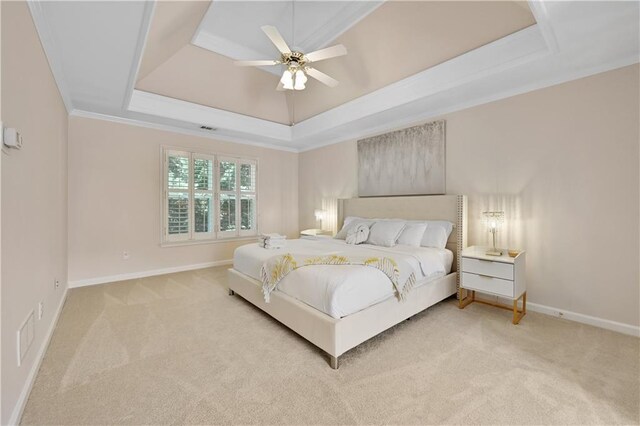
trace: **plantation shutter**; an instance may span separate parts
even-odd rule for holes
[[[190,237],[190,212],[191,208],[190,185],[190,154],[187,152],[173,151],[167,151],[165,159],[165,215],[166,219],[165,238],[170,241],[175,241],[188,240]]]
[[[230,157],[224,157],[163,148],[162,242],[180,242],[196,240],[209,240],[253,236],[257,235],[257,161]]]
[[[215,164],[213,156],[200,154],[193,154],[193,217],[194,226],[193,231],[195,239],[210,239],[214,237],[215,215],[215,199],[214,194]]]
[[[238,163],[236,159],[231,158],[219,157],[218,162],[218,171],[219,195],[218,206],[219,210],[218,235],[219,238],[226,238],[238,236],[238,214],[237,201],[238,175],[237,171],[238,167]]]
[[[257,172],[256,167],[256,163],[252,161],[242,160],[239,163],[239,186],[240,208],[240,235],[243,236],[255,235],[257,233],[256,194],[256,176]]]

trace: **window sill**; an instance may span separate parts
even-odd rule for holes
[[[160,243],[160,247],[175,247],[195,245],[214,244],[243,241],[258,241],[258,235],[254,236],[234,237],[215,239],[190,240],[184,241],[167,241]]]

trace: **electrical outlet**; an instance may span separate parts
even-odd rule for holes
[[[55,277],[53,281],[54,285],[54,289],[58,289],[60,285],[60,281],[56,278]]]
[[[129,260],[130,256],[129,252],[125,250],[124,250],[122,254],[122,259],[125,260]]]
[[[38,305],[38,319],[41,320],[43,316],[44,304],[44,303],[42,300]]]

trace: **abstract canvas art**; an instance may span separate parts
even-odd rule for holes
[[[357,142],[358,158],[358,196],[426,195],[445,194],[445,121],[441,120],[361,140]]]

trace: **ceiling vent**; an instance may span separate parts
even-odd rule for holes
[[[216,128],[204,125],[200,126],[200,129],[208,131],[214,131],[218,130]]]

